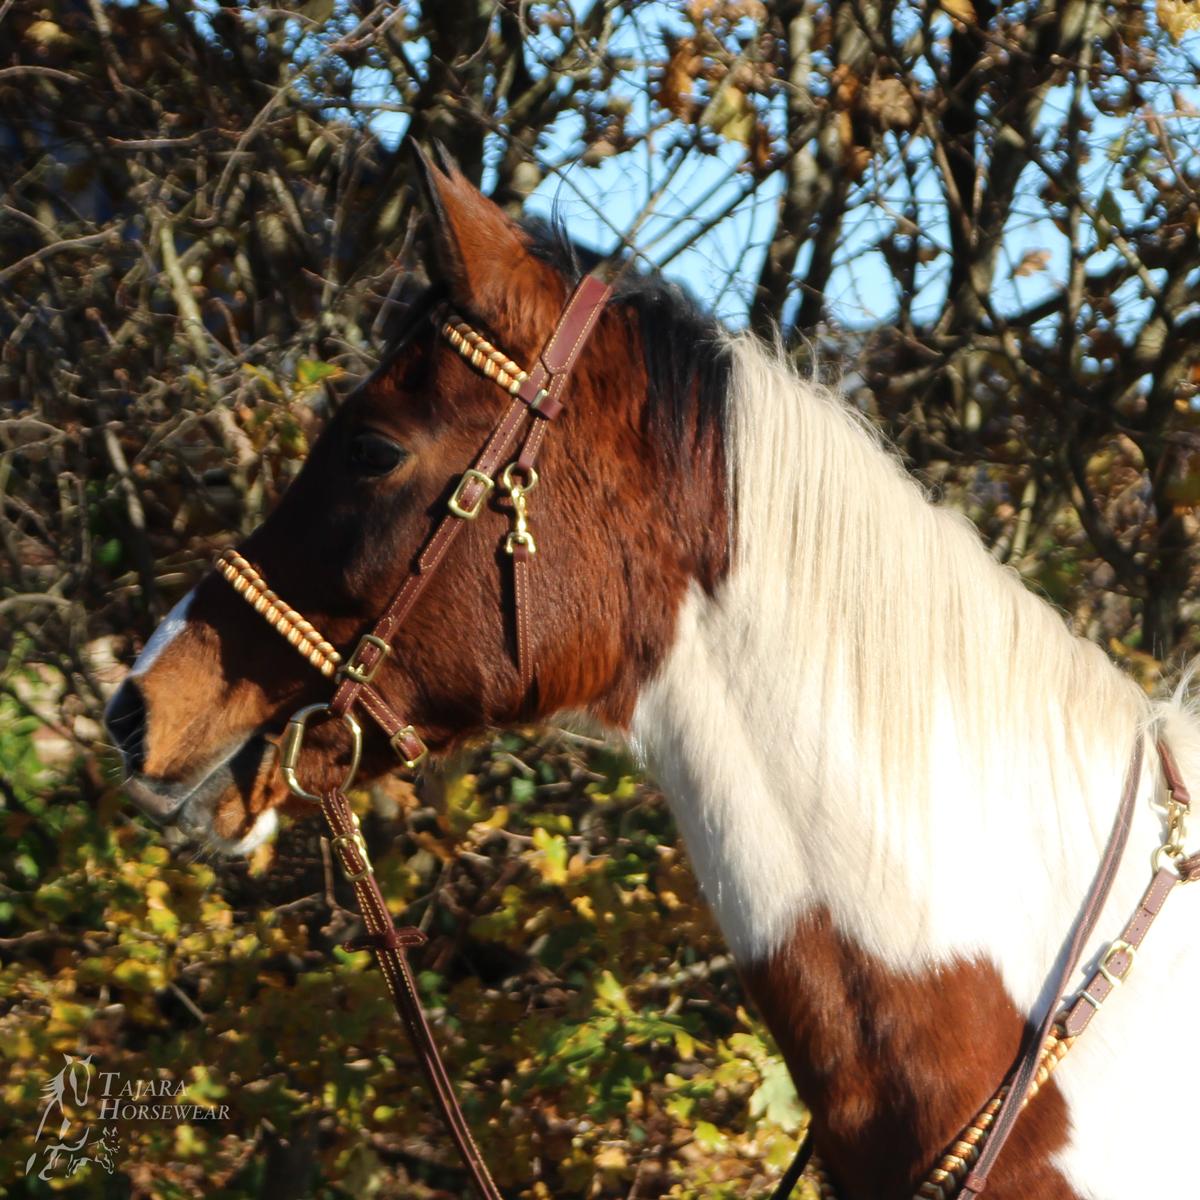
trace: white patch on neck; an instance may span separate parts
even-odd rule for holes
[[[639,695],[632,732],[669,798],[705,893],[737,958],[760,960],[785,941],[805,912],[825,906],[839,932],[898,974],[940,970],[956,960],[976,958],[994,963],[1017,1010],[1038,1016],[1055,1000],[1044,989],[1096,869],[1116,810],[1134,730],[1153,717],[1165,721],[1185,778],[1200,786],[1200,727],[1176,708],[1152,705],[1099,651],[1070,636],[1058,615],[989,558],[972,529],[953,513],[934,510],[841,402],[801,381],[746,338],[735,340],[728,458],[735,492],[734,568],[713,598],[694,588],[679,614],[675,643],[659,674]],[[1200,1075],[1200,1022],[1185,1018],[1200,991],[1200,955],[1194,954],[1199,888],[1178,888],[1151,934],[1128,983],[1112,996],[1055,1076],[1069,1104],[1073,1132],[1056,1163],[1084,1200],[1130,1200],[1178,1192],[1177,1163],[1146,1153],[1160,1135],[1162,1107],[1129,1100]],[[1149,802],[1158,771],[1151,743],[1128,851],[1084,962],[1121,933],[1150,877],[1149,854],[1161,835],[1161,819]],[[1180,1083],[1166,1106],[1186,1128],[1200,1118],[1200,1094]],[[1170,1026],[1169,1076],[1162,1065],[1164,1019]]]
[[[194,588],[178,602],[156,628],[132,667],[130,674],[134,677],[146,674],[163,651],[186,626],[188,613],[194,596]]]

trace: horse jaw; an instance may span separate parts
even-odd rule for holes
[[[279,828],[279,808],[288,797],[276,774],[274,746],[261,737],[252,737],[229,750],[215,765],[183,781],[169,781],[140,775],[127,776],[124,786],[127,796],[158,825],[169,845],[196,845],[225,857],[244,857],[272,838]]]

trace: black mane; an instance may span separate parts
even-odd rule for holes
[[[722,327],[715,317],[701,309],[690,295],[655,272],[629,269],[617,280],[612,301],[632,309],[638,320],[648,381],[648,418],[653,431],[665,437],[670,447],[681,452],[690,440],[721,426],[729,384],[730,360],[722,342]],[[522,222],[533,254],[558,270],[572,284],[603,261],[603,257],[571,240],[561,224],[535,219]]]

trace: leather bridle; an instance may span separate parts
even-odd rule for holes
[[[256,567],[235,550],[225,550],[215,562],[219,572],[317,671],[338,681],[332,700],[303,707],[287,722],[279,759],[286,783],[297,797],[319,804],[332,834],[331,847],[354,890],[366,932],[344,948],[373,951],[449,1132],[481,1198],[503,1200],[468,1127],[421,1004],[406,952],[427,940],[418,928],[396,928],[377,883],[358,820],[344,794],[357,773],[363,732],[355,713],[365,713],[384,733],[405,768],[414,768],[427,756],[426,744],[412,723],[394,709],[374,685],[379,671],[392,652],[392,642],[464,526],[478,518],[498,484],[510,496],[512,524],[503,545],[512,563],[517,668],[523,705],[531,706],[537,679],[529,628],[530,570],[537,547],[528,523],[526,498],[538,483],[536,462],[550,423],[563,411],[566,386],[610,295],[610,288],[589,274],[575,287],[533,369],[527,372],[458,316],[439,313],[438,332],[459,354],[513,398],[476,457],[454,485],[446,509],[381,616],[346,659],[313,625],[272,591]],[[1185,858],[1182,834],[1191,799],[1166,743],[1156,743],[1168,796],[1166,837],[1155,855],[1154,876],[1131,921],[1107,950],[1074,1001],[1061,1010],[1051,1006],[1008,1079],[926,1176],[913,1200],[972,1200],[980,1194],[1018,1116],[1131,968],[1143,938],[1174,886],[1200,878],[1200,854]],[[1117,817],[1054,986],[1054,996],[1064,996],[1108,896],[1124,852],[1142,772],[1143,737],[1139,734],[1129,763]],[[308,722],[322,713],[343,721],[351,736],[350,760],[343,783],[318,793],[306,790],[298,774]],[[836,1194],[814,1157],[807,1134],[772,1198],[785,1200],[811,1162],[822,1199]]]
[[[287,722],[279,759],[286,783],[297,797],[319,804],[332,834],[331,847],[354,891],[367,934],[345,946],[349,949],[370,949],[374,953],[440,1111],[481,1198],[502,1200],[468,1127],[419,999],[405,951],[425,941],[416,928],[396,929],[377,883],[359,823],[344,793],[355,777],[362,747],[362,728],[355,714],[364,712],[384,733],[403,765],[412,770],[427,756],[427,746],[413,724],[395,710],[374,685],[380,669],[392,653],[392,642],[465,526],[479,518],[498,483],[511,500],[512,526],[503,543],[512,564],[516,652],[522,704],[530,707],[537,678],[529,623],[530,572],[537,545],[528,524],[527,497],[538,484],[536,464],[548,427],[563,411],[566,385],[597,324],[612,289],[597,278],[587,274],[573,291],[532,370],[522,369],[458,316],[440,313],[439,332],[461,356],[511,396],[511,403],[452,490],[443,514],[380,618],[345,660],[308,620],[273,593],[258,570],[236,551],[227,550],[217,558],[216,569],[317,671],[338,680],[332,700],[303,707]],[[308,723],[322,713],[342,721],[351,735],[351,758],[343,783],[317,794],[304,787],[298,772]]]

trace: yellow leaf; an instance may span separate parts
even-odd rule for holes
[[[756,113],[748,96],[740,89],[732,85],[720,89],[710,104],[705,115],[705,123],[723,137],[731,141],[748,142],[756,126]]]
[[[595,987],[595,993],[602,1006],[610,1010],[626,1015],[632,1014],[633,1010],[624,990],[611,971],[606,970],[601,973],[600,978]]]
[[[1175,42],[1180,42],[1187,33],[1200,28],[1200,7],[1195,0],[1157,0],[1157,16],[1162,27]]]
[[[624,1150],[618,1146],[606,1146],[598,1151],[595,1155],[593,1161],[598,1170],[611,1171],[621,1171],[628,1167],[628,1158]]]

